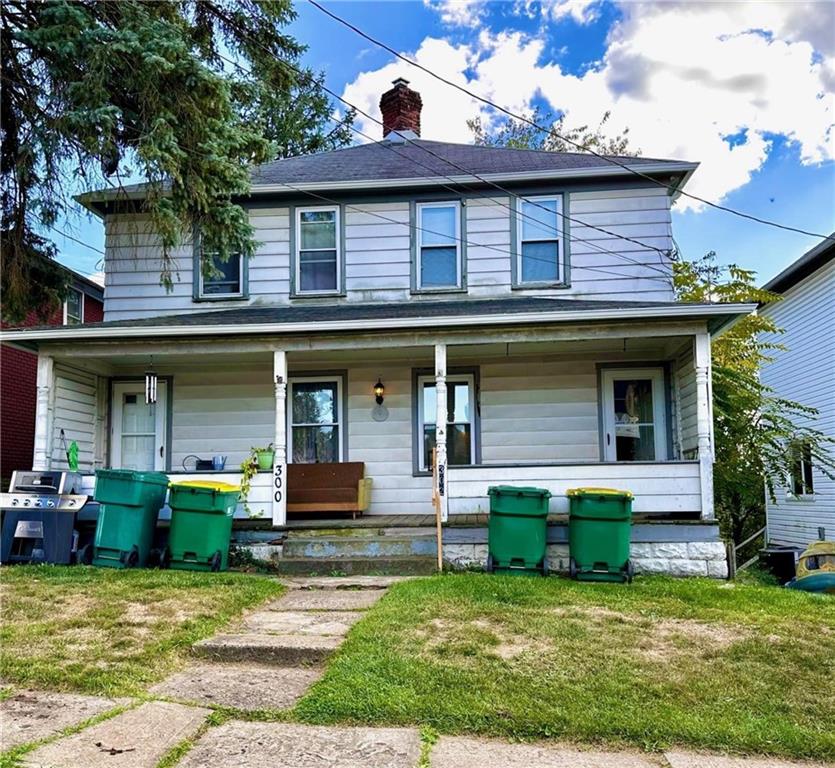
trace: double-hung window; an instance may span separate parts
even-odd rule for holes
[[[328,207],[300,208],[296,209],[295,236],[296,249],[295,258],[295,293],[302,294],[339,293],[341,267],[340,262],[339,207]]]
[[[329,463],[342,461],[341,437],[343,428],[342,403],[342,377],[318,377],[291,378],[289,382],[289,430],[291,463]]]
[[[84,293],[74,288],[70,288],[64,304],[64,325],[83,324]]]
[[[205,276],[202,263],[197,265],[199,277],[199,298],[217,299],[240,298],[244,296],[243,276],[244,272],[244,262],[242,254],[231,254],[224,263],[215,257],[214,262],[214,269],[211,276]]]
[[[812,461],[811,448],[808,443],[803,442],[792,445],[792,455],[791,491],[794,496],[810,496],[814,494],[813,466]]]
[[[520,198],[517,205],[518,235],[519,249],[518,247],[516,271],[518,284],[539,283],[555,283],[563,281],[562,268],[563,239],[562,234],[562,197],[549,197]]]
[[[448,465],[468,465],[476,463],[476,424],[474,375],[448,375],[447,380],[447,459]],[[431,453],[436,445],[437,394],[434,376],[419,376],[418,383],[419,469],[423,471],[431,470]]]
[[[416,287],[420,290],[432,290],[455,289],[462,287],[461,221],[461,205],[457,202],[434,202],[417,204],[417,213],[416,240],[417,244]]]

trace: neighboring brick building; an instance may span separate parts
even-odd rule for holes
[[[37,355],[27,351],[2,345],[0,349],[0,482],[5,489],[13,470],[31,468],[33,457],[36,395]],[[55,311],[46,323],[32,313],[22,325],[26,326],[47,324],[52,325],[98,322],[103,320],[103,288],[85,277],[71,270],[67,270],[71,277],[71,291],[62,308]]]

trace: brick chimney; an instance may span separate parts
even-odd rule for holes
[[[408,81],[403,78],[398,78],[393,81],[393,88],[383,94],[380,100],[380,106],[383,124],[383,137],[387,138],[393,130],[404,134],[406,138],[415,138],[420,137],[420,120],[422,105],[422,100],[419,93],[408,87]],[[393,141],[399,140],[399,136],[395,134],[388,138]]]

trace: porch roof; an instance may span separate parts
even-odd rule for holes
[[[134,338],[234,336],[279,333],[304,333],[432,328],[442,328],[612,321],[673,320],[701,319],[707,321],[709,329],[714,332],[740,316],[748,314],[757,307],[752,304],[706,304],[675,302],[606,301],[541,297],[508,297],[503,298],[397,302],[267,306],[257,305],[214,311],[169,315],[151,318],[111,321],[71,326],[41,326],[4,331],[0,336],[6,342],[25,344],[29,342],[71,340],[75,341]]]

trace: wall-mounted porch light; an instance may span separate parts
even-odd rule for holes
[[[382,382],[380,377],[378,377],[378,381],[374,386],[374,393],[376,402],[378,405],[382,405],[384,401],[385,388]]]

